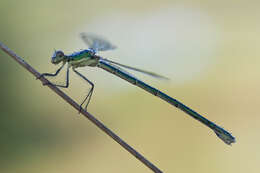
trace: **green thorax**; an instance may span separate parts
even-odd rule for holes
[[[91,66],[93,67],[97,65],[98,61],[98,59],[96,55],[95,57],[95,52],[92,50],[87,49],[79,52],[77,52],[67,56],[68,57],[68,61],[69,65],[75,68],[80,67]]]

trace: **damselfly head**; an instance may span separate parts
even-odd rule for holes
[[[65,58],[65,56],[63,52],[59,50],[57,52],[55,49],[53,56],[52,55],[51,61],[53,64],[57,64],[64,60]]]

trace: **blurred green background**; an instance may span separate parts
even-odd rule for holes
[[[172,96],[233,133],[237,140],[232,146],[228,146],[218,139],[213,132],[181,111],[155,97],[100,69],[91,67],[80,69],[95,85],[95,90],[89,107],[89,111],[164,172],[218,173],[222,172],[237,173],[259,173],[260,152],[259,119],[258,107],[260,102],[259,58],[260,32],[259,14],[260,1],[232,0],[207,1],[199,0],[127,1],[111,0],[107,1],[81,0],[70,1],[52,0],[40,1],[26,0],[22,1],[12,0],[0,0],[0,40],[34,67],[41,72],[51,72],[58,68],[49,62],[54,49],[62,49],[67,54],[87,48],[79,37],[79,32],[93,32],[104,36],[119,48],[115,51],[103,52],[100,55],[122,63],[157,72],[172,79],[168,82],[160,81],[135,73],[137,77]],[[1,77],[0,155],[0,172],[10,173],[47,172],[51,173],[88,172],[94,173],[107,172],[151,172],[147,168],[91,123],[46,87],[0,50],[1,64],[0,73]],[[71,88],[65,91],[79,102],[89,87],[73,74],[71,78]]]

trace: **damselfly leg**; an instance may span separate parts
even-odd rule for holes
[[[69,66],[67,66],[66,77],[65,81],[65,85],[61,85],[57,83],[53,82],[44,83],[43,85],[49,85],[51,84],[55,86],[64,88],[68,88],[69,84]],[[37,79],[38,79],[44,76],[44,77],[46,76],[50,77],[54,77],[58,75],[63,67],[65,66],[65,62],[54,74],[50,73],[44,73],[40,75]]]
[[[87,95],[83,101],[80,106],[80,109],[79,114],[81,112],[82,106],[87,100],[87,103],[85,107],[85,110],[87,110],[87,107],[90,102],[92,94],[94,90],[94,84],[83,75],[77,71],[73,68],[73,71],[83,79],[88,82],[91,86],[91,88]]]

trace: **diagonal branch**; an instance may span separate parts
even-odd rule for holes
[[[118,143],[125,149],[140,161],[154,172],[157,173],[161,173],[163,172],[159,169],[133,148],[129,145],[113,132],[109,129],[101,122],[88,112],[79,108],[81,107],[72,99],[58,88],[55,86],[51,85],[47,85],[49,88],[61,97],[68,103],[72,106],[79,111],[87,118],[99,128]],[[20,56],[17,55],[6,46],[2,43],[0,41],[0,47],[3,51],[9,55],[17,62],[31,73],[36,77],[38,78],[41,74],[37,71],[20,57]],[[46,78],[42,77],[38,79],[44,84],[49,83],[49,82]]]

